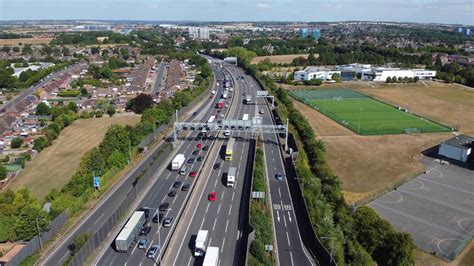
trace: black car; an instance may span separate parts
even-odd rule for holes
[[[176,195],[176,191],[172,190],[174,191],[170,191],[168,194],[169,197],[175,197]]]
[[[167,202],[163,203],[159,206],[159,210],[161,211],[165,211],[168,210],[169,206],[169,203],[165,203]]]
[[[156,213],[153,217],[152,221],[155,223],[161,222],[162,219],[164,215],[162,214],[164,213]]]
[[[143,211],[145,215],[145,219],[148,219],[149,218],[149,214],[150,210],[148,207],[143,207],[139,209],[139,211]]]
[[[188,164],[190,164],[194,163],[194,158],[189,158],[187,161]]]
[[[188,191],[190,186],[189,184],[184,184],[181,188],[182,191]]]
[[[177,188],[181,186],[181,182],[179,181],[177,181],[173,183],[173,188]]]
[[[216,163],[215,165],[214,163],[213,169],[216,170],[220,169],[220,165],[221,167],[220,163]]]
[[[196,161],[200,162],[204,159],[202,158],[204,157],[200,156],[196,158]]]
[[[146,226],[144,227],[143,227],[140,233],[140,235],[145,236],[147,236],[150,232],[152,228],[151,226]]]
[[[194,155],[198,155],[199,154],[199,150],[194,150],[192,154]]]
[[[206,151],[206,149],[207,151],[209,147],[206,145],[202,147],[202,150]]]

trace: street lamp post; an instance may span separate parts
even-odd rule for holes
[[[41,250],[42,251],[44,251],[41,238],[40,233],[39,223],[38,220],[39,220],[37,217],[35,218],[37,230],[38,235],[39,243]],[[44,220],[46,219],[41,219]]]
[[[327,237],[323,236],[322,239],[329,239],[331,241],[330,248],[331,249],[330,252],[330,265],[332,264],[333,260],[333,244],[334,240],[333,242],[334,238],[332,237]]]

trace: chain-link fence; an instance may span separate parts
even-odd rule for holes
[[[37,235],[32,239],[26,243],[26,244],[11,260],[3,265],[10,266],[19,265],[23,260],[35,252],[41,247],[40,240],[41,238],[41,243],[43,243],[50,239],[56,231],[57,232],[66,222],[68,217],[66,212],[63,212],[55,218],[50,224],[48,230],[40,233],[40,239]],[[37,226],[33,224],[32,226]],[[1,266],[1,261],[0,264]]]

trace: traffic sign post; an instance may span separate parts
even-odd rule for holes
[[[94,176],[93,179],[93,183],[94,189],[98,190],[99,192],[100,190],[100,177],[96,176]]]

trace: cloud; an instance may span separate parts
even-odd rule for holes
[[[257,8],[266,9],[270,7],[271,6],[267,3],[258,3],[256,6]]]

